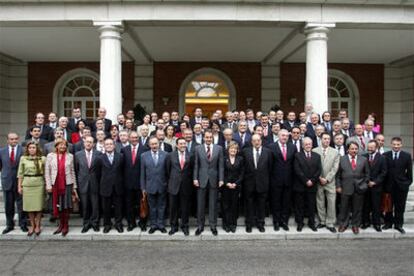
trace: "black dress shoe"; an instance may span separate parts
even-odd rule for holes
[[[287,224],[286,223],[282,223],[284,224],[281,224],[282,229],[286,231],[289,231],[289,228]]]
[[[152,227],[151,227],[148,232],[149,234],[153,234],[157,229],[158,228]]]
[[[335,227],[330,227],[328,226],[326,227],[330,232],[334,233],[338,232],[337,231]]]
[[[133,224],[128,224],[127,229],[128,232],[134,231],[132,230],[137,226],[131,225]]]
[[[318,231],[316,226],[313,224],[311,224],[307,226],[314,232],[317,232]]]
[[[370,224],[362,224],[361,229],[365,229],[364,230],[370,227]]]
[[[387,230],[392,228],[392,224],[385,224],[382,228],[383,230]]]
[[[103,233],[107,234],[105,233],[109,233],[109,231],[110,231],[112,227],[110,226],[105,226],[103,232]]]
[[[146,222],[141,221],[140,220],[138,224],[141,229],[141,231],[145,232],[147,229]]]
[[[224,226],[223,228],[226,233],[229,233],[230,231],[230,227],[228,226]]]
[[[3,230],[2,235],[3,233],[3,235],[8,233],[14,230],[14,227],[8,226]]]
[[[304,226],[303,224],[298,224],[297,227],[297,232],[301,232]]]
[[[394,229],[398,231],[402,234],[405,234],[406,233],[404,229],[400,226],[395,226]]]
[[[274,231],[279,231],[280,229],[279,223],[278,225],[277,223],[273,225],[275,226],[273,227],[274,229]]]
[[[246,231],[247,233],[251,233],[252,231],[252,227],[250,226],[246,226]]]
[[[24,225],[20,227],[21,231],[26,233],[27,231],[28,233],[28,229],[26,225]]]
[[[216,228],[214,227],[210,229],[212,230],[211,231],[214,236],[217,236],[218,234],[218,232]]]
[[[195,233],[196,236],[199,236],[203,231],[203,229],[199,228],[198,227]]]
[[[99,226],[98,225],[94,225],[93,227],[92,225],[92,229],[95,231],[93,232],[99,232],[100,230]]]
[[[236,232],[236,226],[231,226],[230,229],[231,232],[234,233]]]
[[[320,222],[317,226],[318,230],[319,229],[326,227],[326,225],[324,224],[320,224]]]
[[[187,236],[189,235],[189,230],[186,226],[186,228],[183,228],[182,231],[186,237]]]
[[[167,231],[165,227],[161,228],[159,228],[160,232],[163,233],[167,233]]]
[[[378,232],[382,232],[380,225],[375,225],[373,226],[376,231]]]
[[[118,232],[119,233],[123,233],[124,232],[123,227],[122,225],[116,225],[115,228]]]
[[[172,227],[169,232],[168,234],[170,235],[174,235],[178,230],[177,228]]]
[[[261,225],[259,226],[258,227],[259,232],[264,233],[265,231],[265,230],[264,226]]]
[[[81,233],[87,233],[89,231],[90,227],[89,225],[85,225],[85,227],[84,225],[81,231]]]

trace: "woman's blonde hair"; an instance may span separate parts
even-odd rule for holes
[[[227,151],[228,153],[231,148],[236,148],[238,153],[239,149],[239,145],[238,143],[234,141],[230,141],[228,147],[227,146]]]
[[[67,140],[60,138],[56,140],[55,143],[54,148],[54,152],[57,153],[58,151],[58,146],[63,143],[65,143],[66,147],[66,153],[68,150],[68,144]]]

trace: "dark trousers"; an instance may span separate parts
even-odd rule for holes
[[[165,224],[164,220],[166,207],[166,197],[167,193],[166,192],[158,193],[158,192],[154,194],[148,194],[149,214],[150,224],[151,228],[165,228]]]
[[[27,225],[27,215],[24,211],[23,213],[22,202],[22,196],[18,193],[16,189],[12,189],[9,191],[3,191],[6,220],[6,225],[9,227],[14,227],[14,220],[15,210],[17,209],[18,216],[19,222],[19,227],[23,227]]]
[[[361,223],[362,211],[363,202],[364,198],[364,194],[354,193],[351,195],[346,195],[342,194],[341,197],[341,207],[338,219],[339,225],[342,226],[347,227],[349,222],[349,218],[351,207],[352,209],[352,219],[351,223],[353,227],[359,227]]]
[[[291,188],[288,186],[275,186],[271,188],[271,194],[270,201],[273,219],[273,224],[288,224],[290,208],[291,192]]]
[[[187,228],[188,230],[189,224],[189,217],[190,203],[191,197],[180,190],[176,195],[170,194],[169,195],[169,203],[170,223],[172,228],[178,228],[178,218],[180,215],[181,219],[181,227],[182,229]]]
[[[199,187],[197,190],[197,223],[199,229],[204,229],[205,221],[205,208],[207,193],[209,198],[209,222],[210,228],[215,228],[217,225],[217,200],[218,192],[217,188],[213,188],[209,187],[209,183],[207,183],[207,187],[203,188]]]
[[[222,212],[223,216],[223,226],[237,226],[238,208],[238,203],[239,191],[236,187],[236,189],[230,189],[226,187],[223,191],[222,196],[222,204],[223,208]]]
[[[99,224],[99,197],[97,193],[89,192],[87,193],[80,193],[80,202],[82,206],[81,211],[82,211],[83,225],[84,226],[98,226]]]
[[[295,194],[295,220],[298,225],[300,224],[302,225],[304,224],[305,204],[306,202],[306,209],[307,207],[306,213],[308,216],[308,225],[310,225],[314,226],[315,224],[316,202],[316,192],[302,191],[300,192],[296,191]]]
[[[365,194],[364,197],[363,209],[362,216],[362,224],[366,224],[367,225],[372,223],[374,225],[378,225],[378,227],[381,223],[380,219],[381,215],[380,206],[381,208],[381,197],[382,193],[381,189],[375,189],[369,188]]]
[[[402,227],[404,223],[404,215],[406,203],[407,199],[408,191],[402,191],[399,189],[395,187],[393,187],[391,193],[393,208],[393,212],[389,213],[386,213],[385,218],[385,224],[397,226]]]
[[[142,197],[142,193],[138,190],[132,189],[128,189],[124,191],[125,207],[126,215],[126,219],[128,223],[128,225],[132,225],[135,226],[138,215],[139,206],[140,198]]]
[[[260,226],[264,226],[265,222],[265,208],[266,204],[267,194],[266,192],[262,193],[257,192],[253,190],[254,191],[249,191],[245,190],[245,198],[246,202],[245,206],[246,210],[245,209],[246,219],[246,226],[250,226],[251,227],[254,225]],[[255,214],[256,216],[256,224],[255,221]]]
[[[122,205],[123,197],[113,192],[111,196],[107,197],[102,196],[101,200],[102,202],[103,217],[104,221],[104,226],[110,226],[112,225],[111,218],[112,210],[112,206],[114,206],[115,216],[115,225],[119,226],[122,225]]]

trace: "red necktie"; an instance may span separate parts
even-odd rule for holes
[[[132,152],[132,164],[135,165],[136,155],[136,154],[135,150],[136,146],[133,146],[132,150],[131,154]]]
[[[356,162],[355,157],[352,157],[351,162],[352,169],[355,170],[356,168]]]
[[[360,136],[360,140],[362,149],[365,150],[365,144],[363,140],[362,136]]]
[[[288,160],[287,159],[287,156],[286,151],[285,144],[282,144],[282,153],[284,161]]]
[[[211,156],[210,145],[208,145],[207,148],[207,157],[210,162],[210,160]]]
[[[183,170],[185,163],[184,152],[181,152],[180,155],[180,164],[181,170]]]
[[[14,147],[11,147],[10,160],[10,161],[13,165],[15,162],[15,152]]]

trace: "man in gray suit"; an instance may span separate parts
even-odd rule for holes
[[[20,227],[23,232],[27,232],[27,225],[26,216],[22,209],[22,197],[17,190],[17,172],[19,165],[20,158],[23,153],[23,149],[19,144],[19,136],[15,133],[9,133],[7,136],[7,144],[4,148],[0,149],[0,161],[1,181],[4,199],[6,219],[6,227],[2,233],[6,234],[14,229],[14,225],[15,205],[17,209]]]
[[[319,223],[318,228],[326,227],[326,228],[333,233],[337,233],[334,225],[336,218],[336,202],[335,177],[338,169],[340,157],[339,152],[330,146],[331,137],[329,133],[325,132],[321,136],[321,144],[322,145],[312,150],[321,156],[322,172],[319,178],[319,182],[317,190],[316,201]]]
[[[348,145],[348,154],[340,158],[339,168],[336,177],[336,182],[337,192],[341,194],[341,205],[338,219],[339,227],[339,232],[344,232],[348,224],[350,210],[352,210],[352,230],[354,234],[358,234],[362,216],[362,210],[364,194],[367,191],[370,171],[368,161],[364,156],[358,154],[358,145],[355,141],[351,141]]]
[[[212,144],[213,138],[212,130],[205,130],[204,135],[204,144],[198,146],[195,150],[195,155],[193,179],[193,183],[197,188],[197,219],[198,227],[195,234],[198,236],[203,232],[205,221],[205,202],[207,191],[209,195],[209,222],[212,234],[217,236],[217,202],[218,188],[224,184],[224,160],[222,146]]]
[[[156,230],[160,230],[162,233],[166,233],[164,218],[166,205],[167,186],[166,161],[167,153],[159,149],[159,140],[155,137],[151,137],[149,140],[150,151],[144,152],[141,156],[141,173],[140,180],[143,196],[148,196],[150,227],[149,234],[153,234]]]
[[[97,233],[99,230],[99,191],[95,173],[95,164],[97,159],[102,153],[94,149],[94,141],[93,137],[89,136],[83,140],[84,146],[84,150],[78,151],[75,155],[75,168],[80,198],[80,202],[82,206],[83,228],[80,232],[84,233],[88,232],[91,227]]]
[[[355,125],[354,135],[347,139],[346,144],[349,145],[349,143],[353,141],[354,142],[358,145],[359,151],[358,149],[358,154],[362,155],[367,153],[367,146],[370,139],[366,137],[363,136],[364,132],[363,128],[361,124],[356,124],[358,125]]]

